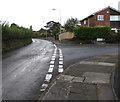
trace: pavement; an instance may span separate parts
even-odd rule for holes
[[[87,59],[81,61],[72,65],[65,69],[63,73],[59,74],[57,78],[52,81],[47,89],[41,96],[39,99],[40,100],[46,101],[47,100],[62,100],[66,101],[73,100],[113,100],[113,102],[116,98],[115,92],[113,87],[114,77],[113,75],[115,66],[118,61],[118,53],[109,53],[109,54],[98,56],[91,57]]]

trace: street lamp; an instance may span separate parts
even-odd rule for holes
[[[52,10],[58,10],[59,11],[60,21],[60,35],[61,33],[61,11],[62,10],[53,8]]]

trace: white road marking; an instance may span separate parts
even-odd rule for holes
[[[59,61],[59,64],[63,64],[63,61]]]
[[[63,58],[63,56],[61,55],[58,57]]]
[[[57,56],[53,55],[52,58],[55,58]]]
[[[59,56],[63,56],[63,54],[59,54]]]
[[[54,52],[54,54],[55,56],[57,52]]]
[[[60,53],[62,53],[61,49],[59,52]]]
[[[60,51],[59,49],[59,53],[62,53],[61,49]]]
[[[53,50],[56,50],[57,52],[57,47]]]
[[[59,54],[62,54],[62,52],[59,52]]]
[[[64,56],[61,54],[59,54],[59,56]]]
[[[57,52],[57,50],[54,50],[54,54],[58,53]]]
[[[53,68],[49,68],[48,72],[51,73],[53,72]]]
[[[62,73],[63,72],[63,68],[59,68],[58,71],[60,73]]]
[[[53,55],[51,59],[50,64],[48,71],[48,73],[52,73],[53,71],[55,60],[55,59],[57,52],[57,47],[54,43],[54,47],[55,47]],[[46,74],[45,79],[45,81],[49,82],[51,80],[52,76],[52,74]],[[48,86],[48,84],[42,84],[40,91],[43,91],[41,92],[45,91],[45,90]],[[62,72],[62,70],[59,71]],[[61,63],[62,63],[62,62],[61,61]]]
[[[115,63],[111,63],[101,62],[93,62],[85,61],[81,61],[80,64],[84,64],[97,65],[110,66],[115,66]]]
[[[54,47],[57,48],[57,47],[54,43]]]
[[[55,61],[51,61],[50,64],[54,64]]]
[[[53,68],[54,66],[55,65],[50,65],[50,68]]]
[[[50,59],[53,61],[55,61],[55,58]]]
[[[59,65],[59,68],[63,68],[63,65]]]
[[[57,51],[57,47],[53,50],[56,51]]]
[[[56,57],[56,54],[54,52],[53,56]]]
[[[48,86],[48,84],[42,84],[40,91],[45,91],[45,90]]]
[[[63,50],[59,49],[59,65],[58,72],[61,73],[63,72],[63,56],[62,51]]]
[[[64,60],[62,59],[64,58],[59,58],[60,61]]]
[[[62,51],[59,47],[59,52],[61,52]]]
[[[52,77],[52,74],[46,74],[45,81],[49,82]]]

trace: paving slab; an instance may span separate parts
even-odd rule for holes
[[[112,90],[111,85],[107,84],[103,84],[101,85],[100,83],[98,86],[97,84],[98,96],[98,100],[114,100],[114,98],[113,95],[114,97]]]
[[[55,81],[46,93],[43,99],[44,100],[55,100],[59,101],[61,100],[68,101],[79,100],[114,100],[114,96],[113,94],[111,85],[110,80],[111,75],[113,67],[118,60],[117,56],[119,56],[116,54],[107,54],[109,55],[98,56],[92,57],[88,59],[82,61],[85,63],[81,63],[79,62],[71,66],[60,75]],[[90,63],[88,62],[92,62],[92,64]],[[86,63],[87,62],[89,63]]]
[[[110,78],[111,74],[106,73],[102,73],[90,72],[85,72],[83,76],[85,77],[85,81],[83,82],[88,83],[102,84],[105,84],[110,83]]]
[[[83,77],[74,77],[72,81],[73,82],[83,82],[85,78]]]
[[[112,69],[113,67],[106,66],[92,65],[81,64],[77,64],[77,65],[70,67],[69,70],[65,71],[64,74],[73,76],[78,77],[82,77],[83,75],[86,71],[90,72],[94,72],[107,73],[112,73]]]
[[[94,61],[95,62],[91,61],[81,61],[80,64],[86,64],[95,65],[108,66],[115,66],[115,63],[102,62],[98,62]]]
[[[97,93],[96,89],[97,89],[95,84],[91,84],[79,83],[72,83],[72,87],[70,89],[70,93],[68,99],[69,100],[77,100],[75,99],[80,100],[96,100],[97,98]]]
[[[68,81],[69,82],[73,80],[74,76],[66,75],[61,75],[61,76],[56,79],[60,81],[61,81],[65,82],[63,81]]]
[[[86,61],[90,61],[91,60],[97,62],[103,62],[116,63],[118,60],[118,53],[113,53],[115,54],[110,54],[99,56],[95,56],[91,58],[83,60]]]
[[[68,94],[70,90],[71,84],[70,82],[55,82],[50,88],[49,90],[45,95],[43,99],[44,100],[67,100],[68,98]]]

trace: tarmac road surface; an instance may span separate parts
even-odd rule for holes
[[[49,81],[48,82],[61,72],[64,71],[64,68],[68,67],[68,66],[77,62],[83,59],[93,56],[99,55],[103,55],[107,53],[117,52],[118,50],[118,46],[116,45],[111,45],[107,46],[107,45],[96,46],[92,45],[78,46],[61,46],[57,45],[57,46],[51,42],[44,40],[37,39],[33,39],[33,43],[31,44],[11,52],[4,55],[3,54],[3,58],[2,65],[3,65],[2,72],[2,81],[3,79],[2,88],[2,99],[5,100],[36,100],[40,94],[41,92],[41,84],[42,86],[45,81]],[[55,61],[54,59],[55,57]],[[60,67],[60,71],[59,69]]]
[[[77,46],[59,46],[58,44],[59,49],[60,47],[63,52],[64,60],[64,66],[65,68],[68,67],[68,66],[80,61],[81,60],[88,58],[93,56],[104,55],[108,53],[111,53],[118,52],[118,47],[117,43],[116,45],[91,45],[87,44],[89,45]]]

